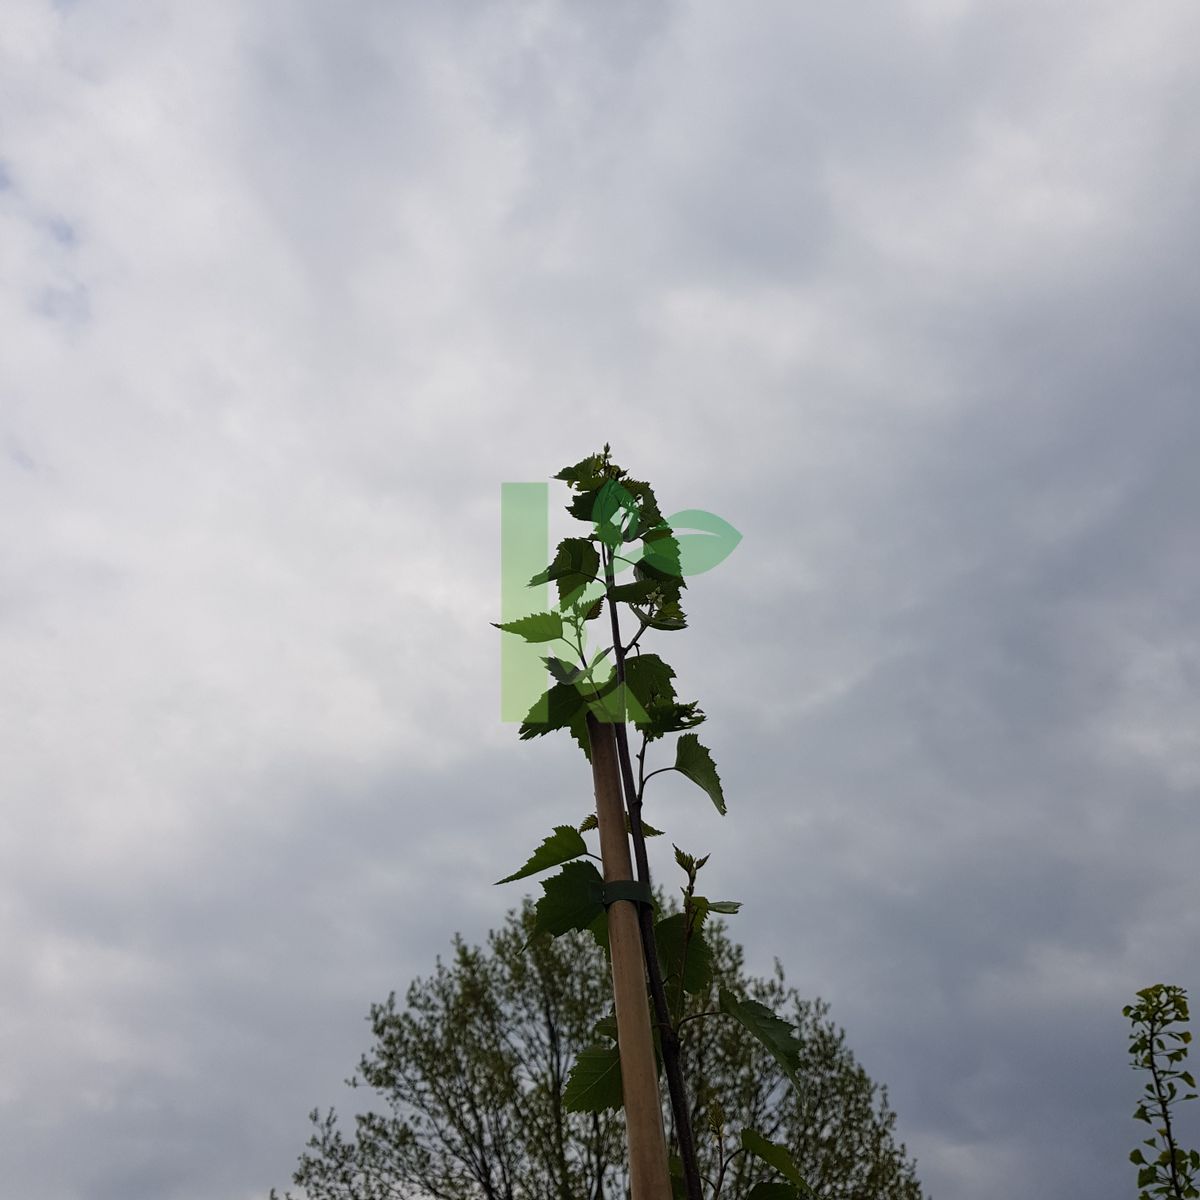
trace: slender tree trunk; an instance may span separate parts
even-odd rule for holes
[[[618,900],[608,907],[608,929],[628,1143],[632,1200],[672,1200],[671,1188],[648,1005],[642,941],[637,906],[632,901]],[[613,726],[587,717],[605,882],[631,881],[633,876]]]
[[[1171,1121],[1170,1110],[1159,1072],[1155,1047],[1155,1039],[1161,1036],[1161,1026],[1156,1025],[1152,1019],[1148,1026],[1149,1065],[1160,1114],[1163,1120],[1162,1133],[1166,1140],[1170,1166],[1171,1196],[1182,1199],[1183,1191],[1176,1161],[1176,1149]]]

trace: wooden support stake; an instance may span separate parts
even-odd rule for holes
[[[630,1166],[631,1200],[671,1200],[672,1196],[647,997],[643,951],[636,904],[620,899],[608,907],[608,929]],[[604,881],[624,881],[634,879],[626,827],[613,725],[600,722],[589,713],[587,717]]]

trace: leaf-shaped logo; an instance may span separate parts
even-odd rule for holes
[[[701,510],[684,510],[667,518],[667,523],[672,529],[679,547],[681,574],[686,577],[694,576],[712,569],[730,555],[743,537],[733,526],[715,514]],[[682,532],[686,530],[693,530],[699,532]]]

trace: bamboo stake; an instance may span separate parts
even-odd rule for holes
[[[631,1200],[671,1200],[672,1196],[646,989],[645,970],[637,907],[632,901],[617,900],[608,907],[608,929],[630,1166]],[[587,718],[604,880],[610,882],[633,880],[613,725],[599,722],[590,712]]]

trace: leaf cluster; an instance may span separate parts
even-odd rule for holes
[[[370,1009],[371,1044],[353,1079],[360,1115],[340,1123],[332,1111],[311,1113],[312,1135],[294,1178],[309,1200],[391,1200],[400,1195],[435,1195],[447,1200],[474,1200],[488,1193],[517,1200],[626,1194],[625,1136],[620,1114],[620,1080],[605,954],[588,932],[530,939],[535,913],[528,902],[477,948],[456,939],[448,957],[406,991]],[[802,1179],[818,1179],[827,1200],[921,1200],[913,1164],[893,1134],[896,1119],[885,1094],[857,1063],[823,1001],[803,999],[782,977],[756,978],[747,972],[741,947],[732,941],[715,907],[703,927],[710,951],[711,983],[705,992],[686,995],[683,1050],[686,1073],[695,1090],[701,1174],[715,1185],[720,1175],[722,1200],[785,1198],[779,1184],[803,1194],[768,1146],[782,1147]],[[799,1051],[794,1065],[804,1088],[798,1092],[768,1049],[732,1018],[699,1019],[697,1014],[718,1009],[721,991],[789,1019]],[[658,895],[661,919],[680,914],[680,898]]]
[[[649,741],[695,727],[705,719],[696,702],[681,700],[675,690],[673,670],[658,655],[640,652],[640,639],[647,630],[676,631],[687,627],[681,597],[686,585],[679,536],[662,513],[652,487],[613,463],[607,445],[602,453],[591,455],[556,474],[574,493],[566,511],[592,527],[589,534],[564,538],[549,565],[530,580],[531,586],[555,583],[559,601],[558,611],[534,614],[496,626],[533,644],[563,644],[543,660],[556,682],[535,702],[520,729],[521,739],[537,737],[568,728],[585,754],[590,754],[585,725],[588,711],[606,723],[632,721]],[[632,614],[638,630],[625,646],[612,643],[593,655],[587,648],[587,625],[601,616],[605,601]],[[706,547],[689,556],[708,568],[729,553],[741,535],[714,518],[701,521],[707,532],[689,535]],[[692,512],[683,515],[697,521],[705,515]]]
[[[1200,1149],[1185,1150],[1176,1143],[1172,1111],[1177,1103],[1197,1099],[1195,1090],[1180,1093],[1180,1084],[1189,1089],[1197,1087],[1193,1074],[1184,1066],[1192,1034],[1185,1028],[1189,1015],[1186,991],[1178,986],[1159,984],[1138,991],[1138,1003],[1123,1007],[1123,1015],[1131,1021],[1133,1029],[1129,1049],[1132,1067],[1150,1073],[1133,1118],[1153,1127],[1155,1134],[1130,1153],[1130,1161],[1138,1167],[1139,1200],[1168,1196],[1172,1200],[1194,1200],[1200,1196],[1197,1180],[1200,1175]]]

